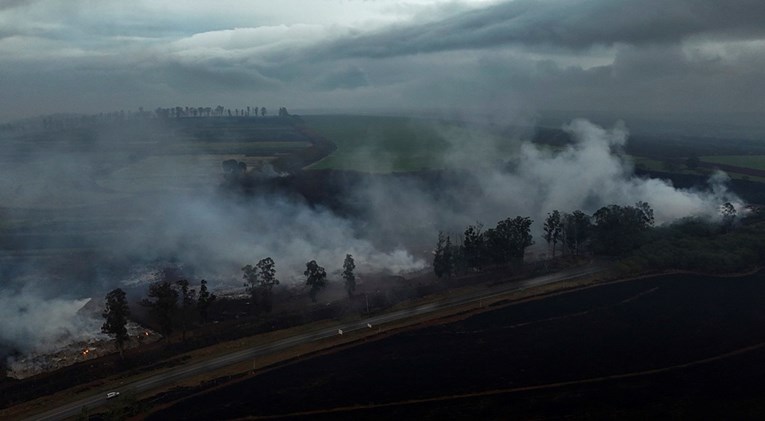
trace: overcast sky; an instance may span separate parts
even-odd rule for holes
[[[464,110],[498,115],[554,109],[586,113],[692,115],[749,113],[746,122],[758,123],[765,106],[765,1],[759,0],[333,0],[130,0],[0,0],[0,121],[61,111],[92,112],[180,105],[266,106],[272,108],[344,110],[417,109]]]

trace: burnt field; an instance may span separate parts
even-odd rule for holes
[[[356,418],[363,417],[498,417],[619,415],[641,417],[648,415],[748,415],[765,413],[765,349],[760,346],[765,340],[765,272],[734,278],[716,278],[691,275],[671,275],[605,285],[502,307],[455,322],[408,331],[268,371],[242,381],[185,400],[153,415],[151,419],[214,419],[248,416],[298,415]]]

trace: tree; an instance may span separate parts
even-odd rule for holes
[[[439,232],[436,248],[434,252],[433,265],[434,272],[438,278],[449,277],[452,275],[454,270],[451,241],[449,235],[445,236],[443,232]]]
[[[556,247],[558,242],[561,238],[562,230],[561,216],[559,210],[554,210],[551,214],[550,212],[545,220],[543,229],[544,231],[544,238],[548,244],[548,248],[552,246],[552,258],[555,258]]]
[[[178,292],[170,281],[164,280],[151,284],[146,298],[141,301],[141,305],[149,308],[149,312],[154,321],[159,325],[161,334],[167,338],[173,331],[175,314],[177,310]]]
[[[563,232],[563,240],[564,246],[568,248],[571,253],[575,255],[579,255],[582,246],[586,243],[589,238],[591,227],[590,217],[579,210],[577,210],[570,214],[564,214],[562,218]]]
[[[480,270],[486,264],[486,247],[484,234],[482,231],[483,226],[480,224],[468,226],[464,232],[463,247],[463,254],[467,267],[476,270]]]
[[[189,288],[189,281],[182,279],[175,282],[180,291],[181,304],[180,309],[180,318],[182,333],[182,340],[185,341],[188,327],[188,322],[191,310],[194,305],[196,297],[196,291]]]
[[[314,304],[317,301],[316,296],[319,291],[326,286],[326,272],[324,268],[318,265],[315,260],[312,260],[306,264],[306,269],[304,273],[306,277],[306,285],[310,286],[309,295]]]
[[[106,297],[105,309],[102,315],[105,321],[101,328],[102,332],[113,336],[115,340],[115,344],[119,352],[121,359],[124,359],[124,345],[129,339],[129,335],[126,326],[130,312],[125,293],[122,289],[118,288],[109,292]]]
[[[356,283],[354,271],[355,267],[355,263],[353,258],[351,254],[347,254],[344,261],[343,265],[343,269],[342,276],[345,282],[345,288],[348,294],[349,298],[352,297],[356,287]]]
[[[268,257],[259,261],[255,267],[248,265],[242,268],[243,273],[243,278],[247,281],[245,285],[251,297],[251,303],[256,314],[261,311],[270,312],[272,308],[272,288],[279,284],[279,280],[275,277],[276,270],[274,260]]]
[[[247,170],[247,164],[244,162],[238,161],[234,159],[230,159],[222,162],[222,167],[224,175],[224,179],[228,181],[236,181],[242,178],[246,174]]]
[[[735,207],[729,202],[725,202],[720,208],[720,213],[722,217],[722,222],[723,228],[726,232],[733,226],[737,213]]]
[[[608,255],[620,255],[637,248],[645,242],[647,233],[654,224],[653,209],[645,202],[639,202],[632,206],[611,205],[600,208],[593,216],[594,223],[593,230],[593,252]]]
[[[258,268],[248,264],[241,269],[243,272],[243,276],[247,293],[250,295],[250,299],[251,313],[257,315],[262,310],[260,304],[259,273]]]
[[[258,286],[261,290],[261,295],[263,299],[264,310],[269,313],[272,308],[272,290],[274,286],[279,285],[279,281],[275,276],[276,271],[274,261],[269,257],[261,260],[256,265],[259,271],[259,282]]]
[[[207,280],[201,280],[201,284],[198,296],[197,297],[197,302],[196,306],[199,313],[200,319],[202,323],[206,323],[208,319],[208,310],[212,303],[216,300],[217,296],[209,292],[207,286]]]
[[[529,217],[519,217],[509,218],[498,222],[496,227],[486,231],[486,245],[487,251],[493,263],[498,264],[519,263],[523,263],[525,249],[534,244],[530,231],[530,227],[533,222]]]

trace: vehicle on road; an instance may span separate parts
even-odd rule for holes
[[[111,399],[116,397],[120,395],[120,392],[116,391],[111,391],[113,392],[108,392],[106,396],[107,399]]]

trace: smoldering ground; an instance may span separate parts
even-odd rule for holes
[[[44,152],[25,150],[25,159],[11,168],[34,168],[36,189],[26,189],[24,209],[6,203],[5,218],[13,224],[40,224],[51,233],[38,237],[38,242],[58,236],[79,242],[79,249],[47,258],[34,253],[7,253],[2,284],[3,314],[0,318],[0,341],[25,352],[97,330],[98,323],[80,320],[75,309],[84,297],[101,297],[110,289],[148,276],[158,262],[176,262],[198,278],[207,278],[213,288],[242,285],[240,267],[270,256],[276,261],[278,278],[288,284],[302,282],[306,261],[315,259],[332,273],[341,267],[345,253],[353,254],[359,272],[405,272],[426,267],[429,250],[439,231],[458,233],[478,221],[490,225],[509,216],[531,216],[537,232],[546,212],[582,210],[590,214],[603,205],[649,202],[655,210],[658,223],[664,223],[693,214],[716,218],[720,204],[728,200],[738,205],[742,202],[715,179],[707,189],[689,190],[676,189],[667,181],[635,177],[630,161],[621,153],[629,133],[622,123],[606,129],[578,119],[565,126],[576,142],[555,151],[523,141],[524,137],[482,140],[482,148],[475,147],[477,140],[439,128],[448,146],[440,158],[445,169],[429,176],[404,175],[364,178],[338,200],[351,203],[357,211],[351,218],[291,195],[277,192],[247,196],[220,191],[220,162],[188,184],[187,167],[169,154],[158,160],[149,150],[159,145],[145,136],[130,144],[129,154],[120,146],[117,160],[109,152],[114,138],[93,137],[88,147],[78,143],[76,154],[49,148]],[[126,167],[122,164],[149,159],[180,180],[178,184],[154,185],[147,189],[118,189],[116,178]],[[70,202],[51,203],[46,192],[60,190],[64,184],[75,188],[80,206]],[[30,179],[4,167],[6,186],[28,186]],[[513,142],[515,153],[507,159],[500,159],[496,142]],[[88,258],[78,263],[84,270],[55,270],[70,258]],[[29,208],[36,203],[45,210],[40,219],[29,219]]]

